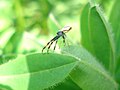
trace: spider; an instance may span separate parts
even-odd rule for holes
[[[56,43],[57,44],[59,38],[62,37],[63,38],[63,42],[65,45],[65,40],[66,34],[64,33],[66,33],[72,29],[72,27],[70,26],[65,26],[60,30],[58,31],[56,36],[48,42],[46,46],[43,47],[42,52],[42,54],[44,50],[48,45],[47,53],[48,53],[50,48],[53,43],[54,42],[55,42],[54,51],[56,47]]]

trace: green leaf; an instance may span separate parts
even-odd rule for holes
[[[96,5],[96,0],[89,0],[89,2],[91,6],[92,7]]]
[[[117,89],[117,85],[115,81],[113,79],[105,70],[97,61],[96,58],[95,58],[83,48],[79,46],[69,46],[67,49],[67,47],[63,49],[64,53],[65,53],[69,54],[68,53],[74,57],[78,58],[80,62],[79,61],[78,67],[75,68],[70,75],[72,79],[76,84],[82,88],[82,90],[115,90]]]
[[[38,19],[38,23],[40,26],[43,30],[41,30],[41,33],[43,33],[47,35],[48,33],[49,35],[49,33],[48,29],[49,31],[47,22],[49,15],[50,11],[51,13],[52,6],[50,2],[48,1],[50,0],[43,0],[45,1],[38,0],[39,5],[40,3],[39,7],[40,11],[38,12],[42,12],[38,14],[40,14],[40,18]],[[45,7],[46,5],[46,9]],[[39,24],[39,23],[40,23],[41,24]]]
[[[117,55],[117,59],[120,55],[120,20],[119,19],[120,15],[120,11],[119,13],[120,9],[120,1],[119,0],[115,0],[115,2],[111,12],[110,18],[110,22],[113,28],[113,31],[115,35],[116,51],[117,53],[116,52]]]
[[[6,63],[11,60],[13,60],[18,56],[15,54],[10,54],[6,55],[0,55],[0,65]]]
[[[9,39],[4,48],[3,49],[4,53],[16,53],[19,46],[21,42],[24,32],[15,32]]]
[[[84,9],[83,13],[86,11],[84,10],[88,11],[84,17],[82,18],[85,18],[85,16],[89,19],[84,21],[81,18],[81,22],[87,23],[89,24],[86,24],[88,28],[86,28],[86,31],[85,28],[83,28],[81,27],[85,27],[85,25],[80,27],[83,33],[80,34],[82,34],[86,32],[88,33],[85,35],[89,35],[88,36],[82,35],[82,38],[83,46],[88,50],[95,56],[97,57],[100,62],[102,62],[103,65],[114,74],[115,64],[115,47],[111,29],[110,25],[109,24],[104,17],[104,15],[100,8],[98,7],[100,6],[96,6],[92,7],[88,7],[85,9]],[[87,44],[83,44],[86,42],[88,42]]]
[[[117,63],[116,68],[115,72],[116,70],[115,75],[116,80],[119,84],[119,90],[120,90],[120,21],[119,20],[120,14],[119,10],[120,12],[120,4],[119,0],[115,0],[115,2],[111,11],[110,20],[111,24],[113,28],[113,31],[115,35],[116,51],[116,55],[117,57],[116,61],[117,62],[116,65]]]
[[[90,40],[90,32],[88,31],[89,29],[88,24],[89,26],[88,21],[88,17],[90,5],[88,4],[86,5],[84,6],[86,7],[84,7],[82,12],[80,21],[82,22],[80,22],[81,26],[80,24],[81,28],[81,35],[82,39],[81,42],[84,47],[92,52],[93,52],[92,49],[93,51],[92,46],[92,44]]]
[[[26,26],[25,22],[24,15],[23,9],[24,10],[23,6],[20,0],[16,0],[12,2],[14,3],[13,6],[14,10],[13,8],[14,12],[15,15],[16,19],[15,25],[16,23],[16,32],[20,32],[18,33],[26,31],[25,30],[25,24]]]
[[[48,89],[49,90],[83,90],[81,88],[72,81],[70,77],[69,76],[66,80],[56,86],[56,87]]]
[[[75,66],[77,64],[78,60],[72,57],[63,55],[55,54],[43,54],[35,53],[37,54],[25,55],[27,56],[21,55],[16,58],[16,59],[9,62],[1,65],[0,68],[0,84],[4,86],[6,86],[14,90],[42,90],[46,88],[50,88],[50,87],[55,85],[60,82],[61,82],[68,76],[71,71]]]

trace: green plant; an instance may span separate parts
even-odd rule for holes
[[[5,90],[42,90],[46,89],[55,90],[120,90],[120,55],[120,41],[119,18],[119,6],[120,4],[118,0],[116,0],[111,11],[109,22],[110,20],[111,24],[107,21],[100,7],[92,0],[90,0],[88,4],[85,5],[82,11],[81,16],[80,22],[81,30],[80,28],[81,34],[81,44],[83,45],[72,45],[64,47],[61,50],[61,54],[49,53],[50,54],[42,53],[38,53],[34,52],[31,54],[24,51],[23,53],[28,53],[26,54],[17,54],[20,50],[20,44],[22,40],[22,38],[25,33],[24,28],[25,18],[21,15],[20,17],[18,13],[22,13],[21,3],[20,5],[17,1],[15,1],[16,15],[17,24],[16,27],[18,31],[15,31],[11,38],[8,41],[8,42],[1,51],[4,54],[1,54],[0,59],[0,89]],[[49,27],[47,26],[46,25],[46,20],[48,16],[48,14],[53,6],[47,1],[44,2],[45,6],[47,3],[50,8],[49,10],[40,9],[43,13],[41,17],[45,17],[44,18],[41,22],[45,22],[39,26],[46,31],[41,32],[47,35],[48,35],[48,31],[45,30]],[[7,55],[8,52],[12,52],[12,55]],[[20,41],[19,44],[15,42]],[[34,47],[32,51],[36,50]],[[40,4],[41,3],[43,2],[39,0]],[[15,45],[15,49],[13,49],[14,47],[13,46]],[[10,48],[8,51],[8,46]],[[43,6],[40,7],[44,7],[44,5]],[[35,39],[34,42],[36,42]]]

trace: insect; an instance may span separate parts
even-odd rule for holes
[[[63,43],[65,44],[66,43],[65,40],[66,34],[64,33],[66,33],[72,29],[72,27],[70,26],[65,26],[60,30],[58,31],[56,36],[48,42],[46,46],[43,47],[42,52],[42,54],[44,50],[47,46],[48,47],[47,52],[48,53],[50,48],[53,43],[54,42],[55,42],[54,51],[56,47],[56,43],[57,44],[59,38],[62,37],[63,39]]]

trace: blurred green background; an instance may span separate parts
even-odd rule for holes
[[[37,52],[41,52],[41,50],[46,44],[46,43],[56,35],[56,32],[66,25],[68,25],[72,26],[72,29],[67,35],[68,42],[72,42],[72,44],[80,44],[80,19],[81,12],[83,8],[88,1],[86,0],[0,0],[0,56],[10,54],[26,53]],[[111,0],[97,0],[97,1],[104,10],[105,14],[109,16],[110,8],[112,5],[113,1]],[[62,44],[61,46],[62,41],[60,40],[58,44],[61,48]],[[58,46],[57,47],[59,50]]]

